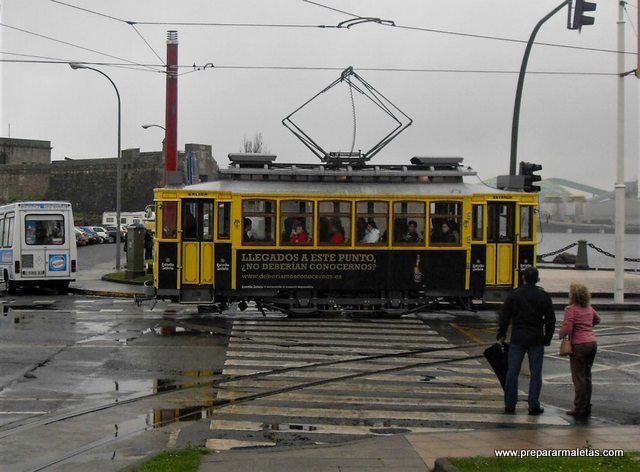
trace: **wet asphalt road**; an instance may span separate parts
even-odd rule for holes
[[[285,320],[278,316],[263,317],[254,312],[230,313],[222,317],[197,314],[195,308],[166,304],[136,306],[132,301],[28,291],[14,295],[0,294],[0,435],[0,469],[4,471],[47,470],[120,470],[166,448],[190,443],[200,445],[210,440],[270,441],[278,445],[296,446],[319,442],[343,442],[368,435],[427,430],[431,428],[501,427],[573,424],[561,411],[571,406],[572,389],[567,360],[555,356],[556,341],[545,358],[543,400],[548,411],[539,423],[531,423],[526,415],[507,418],[500,414],[501,400],[495,381],[480,360],[459,359],[461,355],[481,353],[477,345],[494,340],[495,314],[488,313],[445,312],[389,321],[363,320]],[[594,371],[594,424],[638,424],[637,393],[640,382],[640,333],[636,313],[605,313],[598,333],[600,349]],[[372,367],[330,362],[327,366],[266,376],[254,375],[305,360],[340,361],[358,356],[414,349],[432,342],[437,346],[465,346],[437,353],[440,366],[365,376],[357,373]],[[279,388],[345,375],[358,375],[350,381],[272,394]],[[422,360],[414,357],[404,360],[394,356],[376,361],[378,369]],[[240,404],[212,410],[213,401],[255,395]],[[93,248],[92,256],[111,258],[113,245]],[[231,383],[228,376],[248,376]],[[527,376],[521,379],[526,390]],[[463,362],[447,364],[457,358]]]

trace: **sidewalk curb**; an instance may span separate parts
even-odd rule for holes
[[[69,292],[73,293],[86,295],[106,297],[117,298],[129,298],[142,297],[146,296],[142,293],[136,292],[128,292],[110,291],[98,290],[79,288],[70,287]]]
[[[433,472],[459,472],[459,469],[448,459],[450,458],[440,458],[436,459],[434,465]]]

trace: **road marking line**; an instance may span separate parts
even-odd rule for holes
[[[206,448],[219,451],[239,448],[254,447],[261,447],[274,446],[277,444],[274,442],[260,441],[246,441],[227,439],[208,439],[206,442]]]
[[[167,448],[170,449],[175,449],[177,444],[178,437],[182,429],[178,429],[171,432],[167,443]]]
[[[108,312],[122,312],[125,310],[123,309],[111,309],[104,308],[99,310],[99,312],[103,313]]]

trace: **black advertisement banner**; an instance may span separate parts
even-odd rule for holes
[[[178,271],[177,254],[177,249],[178,245],[174,243],[168,243],[158,242],[158,289],[175,289],[177,285],[177,275]]]
[[[236,253],[236,288],[241,289],[299,289],[310,288],[341,291],[406,290],[451,289],[464,289],[464,281],[466,262],[465,251],[390,251],[386,250],[338,251],[319,251],[241,250]]]

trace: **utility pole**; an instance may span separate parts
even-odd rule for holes
[[[178,97],[177,81],[178,79],[178,35],[177,31],[167,31],[167,56],[166,89],[165,146],[165,185],[176,185],[182,183],[182,179],[177,170],[177,119]]]
[[[620,304],[624,302],[624,243],[625,221],[625,185],[624,180],[625,110],[625,63],[624,59],[625,53],[624,28],[625,24],[624,17],[624,1],[619,1],[619,12],[617,24],[617,36],[618,56],[617,61],[619,77],[617,83],[617,173],[614,196],[615,202],[615,266],[614,289],[614,303]]]

